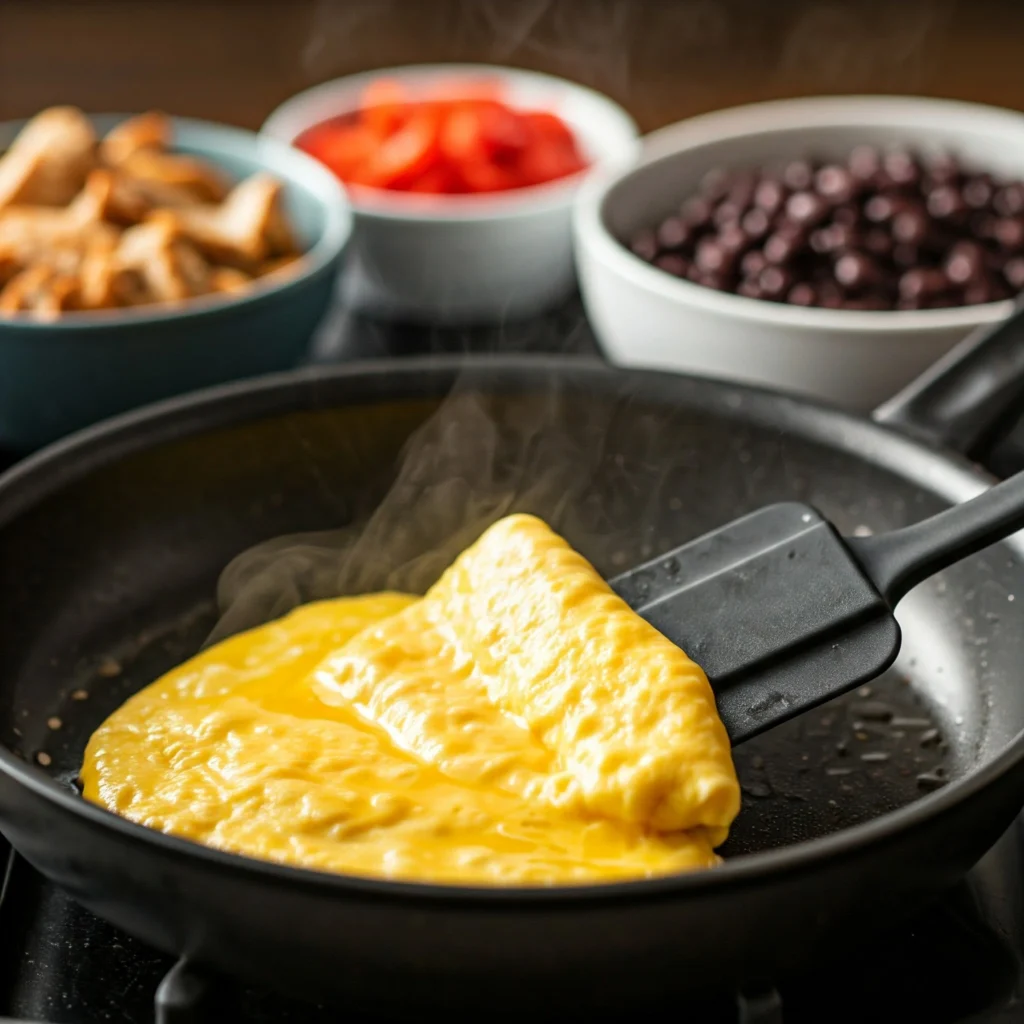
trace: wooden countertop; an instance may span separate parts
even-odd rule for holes
[[[603,90],[624,104],[647,130],[705,110],[758,99],[819,93],[892,92],[956,97],[1024,109],[1024,5],[1017,0],[531,0],[176,0],[172,2],[109,0],[0,0],[0,119],[23,117],[53,103],[72,103],[92,111],[154,108],[256,128],[278,102],[311,84],[357,70],[417,61],[474,60],[518,65],[565,75]]]

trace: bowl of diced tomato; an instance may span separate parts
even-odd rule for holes
[[[344,301],[359,311],[390,318],[446,322],[480,322],[529,316],[561,301],[574,288],[571,211],[579,185],[591,170],[633,162],[638,152],[638,128],[626,112],[609,98],[577,84],[544,74],[484,65],[424,65],[374,71],[331,81],[294,96],[270,115],[261,132],[305,150],[334,172],[348,190],[356,221],[342,286]]]

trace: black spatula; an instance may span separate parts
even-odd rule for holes
[[[1024,527],[1024,473],[1019,473],[971,500],[917,524],[884,535],[844,538],[812,507],[792,502],[766,507],[611,580],[611,585],[633,608],[704,667],[715,691],[719,712],[733,743],[738,743],[877,676],[894,662],[902,639],[891,610],[912,587],[945,568]],[[956,389],[945,385],[961,377],[984,391],[997,391],[1000,379],[1017,382],[1024,351],[1024,295],[1020,295],[1010,316],[994,326],[979,328],[883,408],[885,421],[899,423],[898,410],[921,405],[924,410],[938,410],[960,442],[976,436],[977,428],[959,412]]]
[[[967,501],[915,525],[882,535],[844,538],[812,507],[794,502],[765,507],[611,580],[611,586],[627,603],[704,668],[715,691],[719,712],[733,743],[740,742],[875,677],[894,662],[902,637],[891,610],[913,585],[1024,527],[1024,472]]]

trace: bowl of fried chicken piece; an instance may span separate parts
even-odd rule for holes
[[[160,114],[88,116],[73,107],[54,107],[26,122],[0,124],[0,447],[28,451],[96,421],[182,392],[294,367],[307,356],[315,330],[329,308],[351,230],[351,212],[339,181],[311,156],[240,129]]]

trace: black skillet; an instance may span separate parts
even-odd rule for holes
[[[214,636],[261,621],[305,599],[381,585],[423,588],[485,523],[514,508],[543,514],[608,576],[754,508],[783,499],[808,500],[847,534],[898,528],[975,494],[989,481],[967,461],[928,443],[936,430],[968,452],[1015,406],[1024,376],[1024,349],[1005,331],[885,414],[902,428],[924,430],[925,441],[791,397],[680,376],[612,370],[598,363],[547,358],[431,359],[290,374],[189,397],[88,431],[27,461],[0,480],[0,826],[25,858],[95,912],[162,950],[300,995],[390,1011],[581,1016],[660,1004],[698,988],[780,976],[903,915],[960,877],[1007,827],[1024,802],[1024,548],[1017,538],[984,551],[917,589],[899,607],[905,647],[895,670],[863,691],[818,709],[735,749],[746,798],[720,869],[709,873],[600,887],[498,890],[405,884],[312,873],[227,855],[144,829],[83,802],[71,785],[89,732],[125,697],[199,648],[218,618],[213,599],[222,570],[242,551],[283,534],[334,530],[246,555],[223,576],[220,596],[231,603]]]

